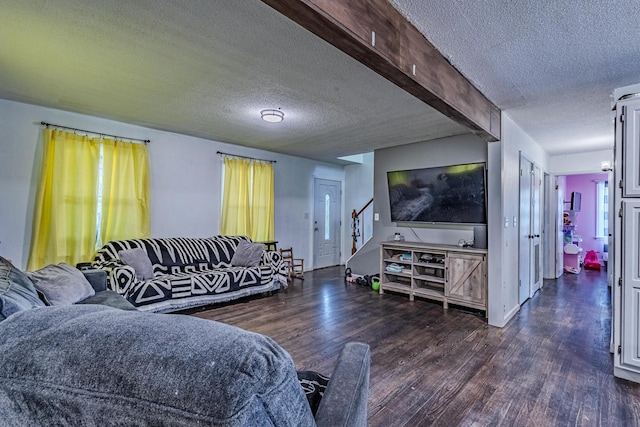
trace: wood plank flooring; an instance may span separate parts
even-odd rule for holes
[[[609,343],[611,318],[610,301],[605,272],[584,271],[577,275],[564,274],[559,280],[545,281],[544,288],[528,301],[505,328],[489,327],[482,316],[455,309],[444,310],[440,304],[423,300],[409,301],[406,296],[390,294],[381,295],[364,287],[345,283],[342,268],[335,267],[306,273],[304,281],[296,279],[289,288],[269,297],[255,298],[203,310],[193,310],[188,314],[231,324],[272,337],[291,354],[299,370],[313,370],[329,374],[343,345],[352,340],[363,341],[371,346],[372,358],[368,415],[369,425],[382,427],[405,426],[640,426],[640,385],[614,378]]]

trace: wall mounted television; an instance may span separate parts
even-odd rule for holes
[[[571,199],[570,210],[577,212],[580,212],[581,208],[581,193],[579,192],[575,192],[575,191],[571,193]]]
[[[486,163],[470,163],[456,165],[432,167],[419,169],[392,171],[387,172],[391,218],[391,222],[451,223],[456,224],[487,224],[486,203]]]

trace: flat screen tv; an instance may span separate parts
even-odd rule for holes
[[[391,218],[391,222],[453,223],[458,224],[486,224],[486,170],[485,163],[464,164],[387,172]]]
[[[572,192],[571,195],[571,205],[570,210],[577,212],[580,212],[581,208],[581,193],[579,192]]]

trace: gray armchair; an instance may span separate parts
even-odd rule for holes
[[[370,350],[367,344],[356,342],[350,342],[345,345],[339,357],[326,390],[315,417],[317,427],[356,426],[367,426],[367,406],[370,370]]]
[[[45,307],[21,311],[0,322],[0,352],[3,362],[0,366],[0,410],[3,426],[85,425],[224,426],[366,426],[370,358],[369,347],[361,343],[348,343],[342,351],[314,419],[297,377],[292,358],[270,338],[221,323],[180,315],[167,315],[121,310],[105,306],[76,304],[69,306]]]

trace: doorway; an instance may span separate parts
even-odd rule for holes
[[[599,172],[559,176],[564,182],[561,195],[564,214],[563,219],[562,241],[563,247],[569,244],[577,246],[579,250],[577,262],[574,256],[566,256],[563,250],[563,260],[562,264],[565,270],[572,274],[568,267],[573,267],[579,274],[582,270],[582,261],[590,250],[595,252],[601,265],[601,269],[605,268],[604,263],[605,255],[608,251],[609,235],[609,214],[611,207],[609,203],[609,174],[605,172]]]
[[[519,236],[519,304],[523,304],[528,298],[532,297],[540,287],[542,279],[541,270],[541,211],[540,206],[542,181],[540,168],[520,153],[520,160]]]
[[[314,181],[314,205],[313,264],[314,269],[338,265],[340,264],[341,230],[340,211],[341,213],[341,183],[337,181],[316,178]]]

